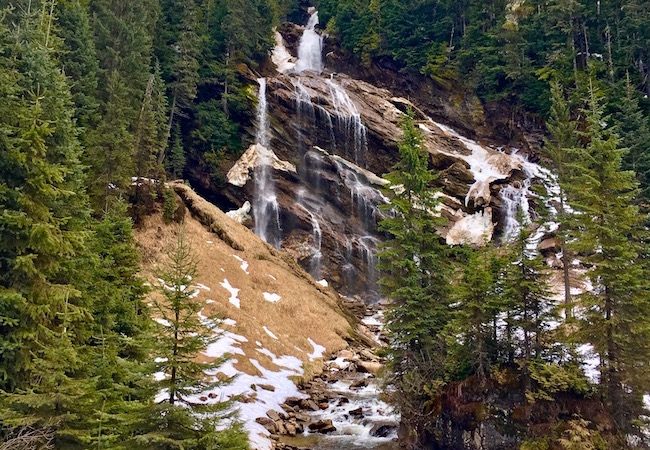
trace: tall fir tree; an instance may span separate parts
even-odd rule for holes
[[[56,39],[52,32],[53,4],[49,7],[22,13],[18,20],[8,25],[3,11],[2,55],[0,59],[2,89],[8,106],[1,116],[3,149],[0,158],[0,266],[0,412],[2,427],[59,430],[75,418],[74,407],[93,395],[84,389],[85,381],[74,376],[82,368],[78,345],[87,333],[90,306],[79,290],[79,280],[72,275],[79,269],[78,257],[83,254],[88,236],[89,210],[83,187],[83,176],[72,100],[67,82],[55,58]]]
[[[568,232],[572,215],[568,209],[567,187],[571,191],[573,169],[572,164],[577,157],[578,129],[576,122],[572,119],[570,106],[565,97],[564,91],[559,81],[552,81],[551,86],[551,94],[552,102],[547,126],[550,136],[545,141],[544,152],[551,162],[553,170],[557,178],[559,192],[547,194],[551,196],[557,196],[558,205],[556,216],[552,219],[558,222],[559,226],[557,233],[562,254],[565,319],[570,320],[573,315],[573,310],[571,294],[571,267],[572,258],[567,244]]]
[[[221,422],[230,415],[231,403],[226,400],[207,405],[196,398],[203,392],[219,387],[223,382],[213,381],[206,375],[206,371],[217,369],[226,360],[222,357],[210,362],[202,362],[197,359],[200,352],[219,338],[218,321],[201,315],[203,305],[193,299],[195,290],[191,283],[197,276],[196,260],[183,228],[179,227],[176,241],[167,254],[168,260],[160,274],[161,288],[161,297],[156,303],[160,323],[158,335],[158,370],[165,375],[158,383],[162,398],[154,411],[154,417],[149,432],[138,439],[166,448],[181,448],[196,449],[209,448],[248,449],[247,438],[237,425],[225,433],[219,432]]]
[[[632,173],[621,169],[623,154],[618,137],[613,130],[606,128],[609,118],[604,115],[600,91],[592,80],[588,105],[583,112],[586,118],[584,138],[588,157],[580,162],[578,177],[580,188],[575,190],[578,225],[574,247],[582,256],[583,262],[590,267],[588,275],[594,289],[580,296],[580,305],[585,314],[580,331],[584,340],[593,346],[600,359],[600,379],[601,391],[612,415],[625,433],[631,432],[642,408],[642,398],[650,387],[647,364],[650,359],[650,305],[645,265],[637,263],[640,252],[640,234],[644,219],[634,201],[638,186]]]
[[[437,192],[430,186],[435,177],[429,169],[429,158],[423,146],[422,134],[415,123],[412,113],[405,115],[403,126],[403,136],[399,146],[400,160],[388,177],[394,189],[389,190],[389,216],[380,223],[380,229],[387,234],[388,238],[380,253],[380,266],[383,272],[381,283],[390,303],[387,313],[387,323],[391,342],[390,357],[394,383],[397,391],[395,398],[405,421],[411,425],[418,434],[428,428],[434,418],[428,409],[444,381],[444,365],[446,344],[443,331],[450,321],[449,266],[447,259],[448,249],[436,231],[446,222],[439,214]]]

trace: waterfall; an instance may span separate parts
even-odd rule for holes
[[[300,189],[297,194],[296,203],[297,206],[308,214],[312,229],[312,253],[309,271],[313,278],[317,280],[321,280],[321,273],[323,256],[322,251],[322,229],[316,215],[312,210],[315,207],[308,205],[311,203],[305,199],[305,189]]]
[[[327,81],[339,128],[343,133],[347,142],[352,142],[352,156],[356,164],[364,164],[367,150],[367,130],[362,121],[361,116],[357,107],[350,97],[346,90],[332,79],[327,80]]]
[[[322,47],[323,41],[322,36],[316,32],[316,27],[319,23],[318,11],[314,11],[311,16],[299,43],[298,56],[298,60],[296,64],[295,69],[298,73],[308,71],[315,72],[319,74],[323,71],[322,52]]]
[[[516,238],[520,232],[522,227],[531,223],[530,210],[528,198],[530,183],[530,179],[526,179],[524,182],[506,186],[501,191],[501,197],[504,206],[503,241],[510,242]]]
[[[275,187],[273,178],[272,155],[270,148],[270,126],[266,94],[267,83],[265,78],[258,79],[259,87],[257,114],[257,130],[256,137],[258,162],[255,169],[255,179],[253,209],[255,221],[255,233],[265,241],[277,248],[280,248],[281,232],[279,213],[279,207],[275,191]]]

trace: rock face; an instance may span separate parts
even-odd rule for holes
[[[282,247],[288,251],[317,279],[326,278],[341,292],[348,294],[376,291],[376,247],[382,237],[377,228],[377,222],[385,212],[379,206],[387,201],[382,192],[388,183],[381,176],[389,172],[398,159],[398,144],[402,134],[400,126],[406,110],[413,110],[424,137],[425,146],[431,157],[431,166],[439,172],[439,183],[444,192],[440,213],[449,219],[449,226],[441,231],[450,245],[464,244],[483,245],[501,230],[503,213],[500,190],[513,181],[526,179],[521,156],[468,138],[428,116],[426,112],[432,109],[425,99],[413,102],[392,91],[344,74],[305,70],[299,72],[298,49],[304,28],[285,24],[276,37],[277,45],[272,55],[277,71],[267,77],[267,97],[275,194],[280,210]],[[228,172],[229,185],[221,194],[238,207],[254,197],[255,176],[253,169],[258,162],[256,146],[251,146]]]

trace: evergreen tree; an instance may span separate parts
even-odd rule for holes
[[[506,339],[512,348],[509,353],[516,356],[516,360],[522,374],[522,382],[524,394],[531,391],[531,367],[537,362],[541,362],[546,355],[549,343],[546,335],[550,321],[556,322],[555,313],[555,306],[551,300],[547,282],[544,263],[540,255],[528,249],[530,234],[522,227],[512,249],[512,255],[506,270],[505,293],[508,316],[507,323],[508,331]]]
[[[578,138],[577,125],[572,119],[570,107],[566,99],[561,85],[556,81],[552,81],[551,86],[552,103],[547,126],[550,136],[545,142],[544,150],[552,164],[552,169],[557,177],[559,192],[555,193],[548,193],[548,195],[557,195],[558,206],[556,215],[553,219],[559,223],[557,234],[562,254],[564,292],[565,319],[570,320],[573,315],[573,311],[571,295],[571,287],[570,266],[573,259],[567,244],[568,232],[572,215],[567,209],[567,188],[571,192],[572,178],[572,165],[574,160],[578,158],[577,151]]]
[[[218,339],[218,321],[201,316],[202,304],[193,299],[195,291],[191,284],[197,273],[195,257],[182,229],[179,229],[177,241],[168,254],[168,262],[164,271],[160,274],[162,299],[156,302],[160,324],[158,339],[158,370],[166,375],[158,384],[165,396],[154,411],[150,432],[136,439],[158,445],[164,448],[221,448],[214,444],[224,440],[231,443],[223,448],[242,449],[248,448],[245,436],[237,427],[223,435],[218,431],[220,422],[229,415],[230,403],[224,402],[208,405],[201,403],[196,397],[207,390],[216,388],[223,383],[209,380],[205,372],[216,369],[224,362],[223,358],[210,362],[197,361],[198,354]]]
[[[116,71],[110,78],[107,89],[108,97],[99,126],[92,131],[88,138],[87,160],[90,167],[89,174],[89,192],[94,206],[97,211],[108,211],[116,199],[121,198],[128,187],[135,172],[134,161],[134,137],[129,130],[128,113],[129,108],[128,93],[123,81]]]
[[[57,25],[58,35],[62,38],[63,47],[60,59],[64,72],[71,82],[71,91],[75,105],[75,116],[78,127],[82,128],[81,141],[85,143],[84,137],[89,130],[96,126],[99,119],[98,81],[99,73],[99,65],[93,39],[93,35],[87,8],[78,0],[67,0],[57,2]]]
[[[182,141],[181,138],[181,129],[177,126],[173,136],[173,143],[170,152],[170,156],[167,162],[167,170],[169,174],[174,180],[182,177],[186,163],[186,159]]]
[[[69,88],[54,56],[54,38],[51,32],[52,8],[44,8],[39,11],[26,12],[9,27],[4,23],[5,15],[1,12],[3,52],[0,56],[0,80],[4,96],[1,122],[3,150],[0,154],[0,307],[0,413],[5,428],[40,430],[56,430],[75,420],[74,407],[93,395],[84,389],[85,381],[74,378],[82,366],[77,344],[87,333],[90,306],[79,290],[79,280],[74,277],[78,256],[83,255],[89,217],[79,156],[81,152],[73,119],[73,107]]]
[[[397,392],[395,397],[403,419],[419,432],[425,430],[434,418],[427,409],[431,399],[435,398],[444,382],[445,340],[443,332],[450,319],[449,279],[450,271],[446,258],[448,250],[436,232],[444,222],[437,212],[438,202],[435,191],[429,187],[434,178],[428,167],[428,156],[423,148],[421,133],[415,124],[412,113],[404,117],[403,131],[404,135],[399,146],[400,160],[388,177],[395,188],[390,191],[389,216],[381,222],[380,227],[389,237],[380,254],[381,268],[383,272],[381,284],[391,302],[387,314],[388,327],[391,343],[390,356],[393,379]]]
[[[620,99],[619,111],[612,117],[616,120],[618,127],[617,131],[621,140],[621,144],[626,148],[626,153],[623,158],[623,169],[635,172],[640,185],[639,198],[646,203],[650,200],[650,119],[642,111],[639,104],[638,93],[634,87],[628,74],[624,83],[620,83],[621,91],[625,93]]]
[[[461,275],[454,287],[452,297],[456,301],[455,308],[456,312],[447,332],[450,351],[449,360],[457,369],[449,372],[456,378],[461,379],[474,374],[483,382],[489,377],[493,365],[498,364],[498,345],[497,324],[498,316],[503,310],[502,300],[499,294],[499,285],[498,281],[500,264],[500,259],[494,248],[470,250]]]
[[[642,408],[642,396],[650,389],[647,364],[650,359],[650,303],[647,296],[648,288],[644,265],[637,263],[640,252],[639,235],[644,220],[634,203],[637,187],[633,173],[621,170],[623,154],[617,135],[605,126],[609,119],[604,116],[601,94],[592,82],[588,108],[583,112],[586,118],[585,136],[588,158],[580,161],[578,179],[580,189],[575,190],[576,205],[579,212],[575,248],[583,257],[583,263],[591,267],[588,276],[594,287],[592,291],[582,295],[580,299],[584,317],[580,331],[585,342],[592,344],[601,361],[600,385],[610,412],[624,432],[630,432]]]

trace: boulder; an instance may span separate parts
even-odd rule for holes
[[[332,419],[325,419],[323,420],[319,420],[315,422],[310,423],[308,427],[311,432],[315,432],[325,434],[330,433],[336,431],[336,428],[333,424]]]

